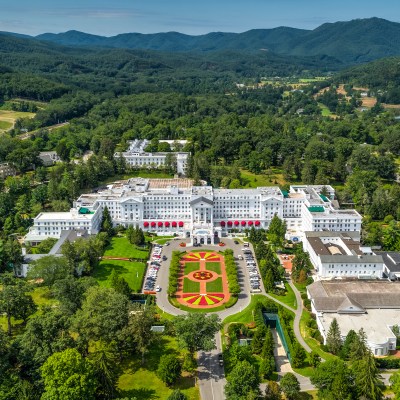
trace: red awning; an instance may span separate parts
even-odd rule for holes
[[[156,222],[152,221],[154,222],[151,222],[151,226],[154,227],[156,226]]]
[[[232,226],[233,222],[232,224],[232,221],[229,221],[227,222],[228,226]]]
[[[253,221],[248,221],[248,225],[251,226],[253,225]]]
[[[239,221],[234,221],[234,225],[237,226],[239,225]]]
[[[144,227],[148,227],[149,226],[149,222],[145,221],[147,222],[144,222]]]
[[[260,225],[260,221],[255,221],[255,225],[258,226]]]
[[[220,224],[223,228],[226,224],[225,221],[221,221]]]
[[[180,221],[179,220],[179,224],[178,222],[179,227],[183,227],[184,226],[184,222]]]
[[[169,227],[170,226],[170,222],[166,221],[168,222],[165,222],[165,227]]]
[[[158,223],[158,227],[162,227],[163,226],[163,222],[159,221]]]
[[[175,221],[172,222],[172,227],[177,227],[177,222]]]
[[[246,221],[241,221],[241,225],[243,226],[246,226]]]

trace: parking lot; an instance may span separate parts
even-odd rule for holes
[[[163,254],[162,256],[163,246],[159,244],[155,244],[153,248],[151,253],[150,260],[148,263],[148,267],[146,276],[144,282],[143,288],[143,292],[155,292],[153,291],[159,292],[162,288],[158,285],[156,285],[157,276],[162,264],[162,261],[166,261],[167,257]]]
[[[260,277],[257,266],[256,261],[252,252],[247,243],[245,243],[242,251],[243,255],[241,254],[238,255],[238,259],[242,259],[245,261],[250,287],[251,292],[255,292],[256,293],[261,291],[260,284]]]

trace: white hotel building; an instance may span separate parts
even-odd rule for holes
[[[267,228],[274,214],[286,220],[289,228],[296,229],[297,235],[311,227],[316,230],[324,230],[329,226],[330,231],[361,231],[361,216],[355,211],[335,210],[331,201],[334,196],[334,190],[329,186],[325,187],[326,197],[321,194],[324,186],[292,186],[289,192],[282,191],[277,187],[261,187],[254,189],[215,189],[210,186],[193,186],[193,181],[188,179],[151,179],[133,178],[126,181],[117,182],[108,186],[106,190],[97,193],[85,194],[77,199],[72,210],[65,213],[41,213],[34,219],[34,223],[25,239],[30,242],[37,242],[48,237],[60,237],[62,231],[70,229],[84,229],[95,235],[100,229],[102,210],[107,207],[115,225],[134,225],[161,235],[175,234],[182,237],[189,237],[195,242],[213,243],[215,237],[223,237],[233,230],[242,231],[247,228]]]
[[[145,152],[145,148],[150,144],[150,140],[140,140],[136,139],[129,142],[129,149],[125,152],[118,152],[114,154],[115,158],[123,157],[128,165],[132,167],[145,168],[155,168],[164,167],[166,163],[166,159],[168,154],[175,156],[176,158],[177,173],[181,175],[185,175],[187,166],[187,160],[190,154],[186,152],[157,152],[153,153]],[[171,145],[170,141],[165,140],[160,142],[165,142]]]

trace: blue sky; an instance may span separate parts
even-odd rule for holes
[[[46,32],[62,32],[73,29],[106,36],[127,32],[151,33],[173,31],[196,35],[213,31],[240,32],[255,28],[271,28],[284,25],[299,28],[312,29],[325,22],[344,21],[357,18],[379,17],[400,23],[400,7],[399,0],[328,0],[153,0],[13,0],[0,0],[0,31],[9,31],[35,35]]]

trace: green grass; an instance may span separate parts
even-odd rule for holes
[[[159,362],[161,356],[165,354],[174,354],[183,358],[183,355],[175,338],[168,336],[162,336],[150,347],[150,351],[146,355],[143,367],[140,362],[140,357],[135,357],[126,362],[122,363],[123,373],[119,376],[118,385],[119,392],[120,397],[135,398],[142,400],[164,400],[171,394],[173,390],[178,388],[187,396],[189,400],[199,400],[200,398],[198,387],[195,386],[195,379],[188,377],[182,377],[176,384],[169,388],[157,377],[156,372]]]
[[[257,294],[251,296],[251,301],[249,305],[243,310],[240,312],[236,314],[234,314],[224,319],[223,324],[225,324],[235,322],[240,323],[244,323],[244,324],[253,322],[254,320],[252,311],[254,310],[258,300],[266,299],[265,295]]]
[[[211,282],[207,282],[206,285],[207,294],[208,293],[219,293],[223,291],[222,278],[220,277],[215,280]]]
[[[156,179],[166,179],[170,178],[171,179],[174,177],[173,174],[169,174],[163,171],[157,170],[150,170],[145,169],[141,170],[133,171],[127,174],[119,174],[109,177],[103,181],[100,182],[99,185],[103,185],[105,184],[114,182],[118,180],[126,180],[133,177],[151,178]]]
[[[5,121],[0,121],[0,130],[7,130],[11,128],[12,128],[13,124],[11,122]]]
[[[210,271],[214,272],[219,275],[221,274],[221,266],[220,262],[206,262],[206,269]]]
[[[310,347],[311,349],[320,355],[323,359],[327,360],[331,360],[336,358],[336,356],[326,352],[321,349],[320,344],[317,340],[309,336],[308,331],[309,333],[309,330],[307,326],[307,322],[311,319],[311,315],[310,314],[307,310],[303,310],[303,312],[300,321],[300,330],[301,334],[305,341]]]
[[[164,244],[170,241],[170,240],[174,238],[174,236],[166,236],[168,237],[164,237],[159,239],[154,240],[153,243],[159,244],[162,245],[166,245]]]
[[[307,283],[298,283],[294,282],[295,287],[297,288],[300,293],[307,293],[307,289],[306,289],[308,285]]]
[[[200,289],[200,283],[198,282],[193,281],[185,277],[184,279],[183,286],[183,292],[186,293],[199,293]]]
[[[332,115],[332,114],[328,107],[321,103],[318,103],[319,108],[320,106],[322,116],[328,116],[328,117]]]
[[[29,293],[32,297],[32,298],[36,305],[41,306],[52,306],[58,304],[58,301],[51,296],[51,291],[49,287],[45,286],[40,286],[42,287],[36,287],[33,291]]]
[[[267,293],[271,296],[285,304],[295,310],[297,308],[297,304],[295,295],[292,288],[290,286],[286,281],[285,283],[286,293],[282,296],[280,295],[276,295],[272,293]]]
[[[115,270],[118,272],[119,276],[123,277],[128,283],[130,288],[135,292],[140,292],[146,268],[145,263],[114,260],[102,260],[99,264],[95,269],[93,276],[99,283],[102,286],[111,287],[111,282],[110,280],[112,271]]]
[[[198,262],[185,262],[184,271],[184,275],[187,275],[192,272],[195,271],[199,270],[200,266],[200,263]]]
[[[242,187],[256,188],[262,186],[270,186],[283,185],[285,182],[282,175],[282,171],[278,169],[271,169],[271,172],[268,176],[266,173],[260,174],[255,174],[247,170],[241,169],[241,175]]]
[[[108,245],[104,253],[104,256],[121,257],[125,258],[129,258],[148,259],[148,251],[146,250],[138,249],[130,243],[126,237],[113,237],[111,241],[110,245]]]

